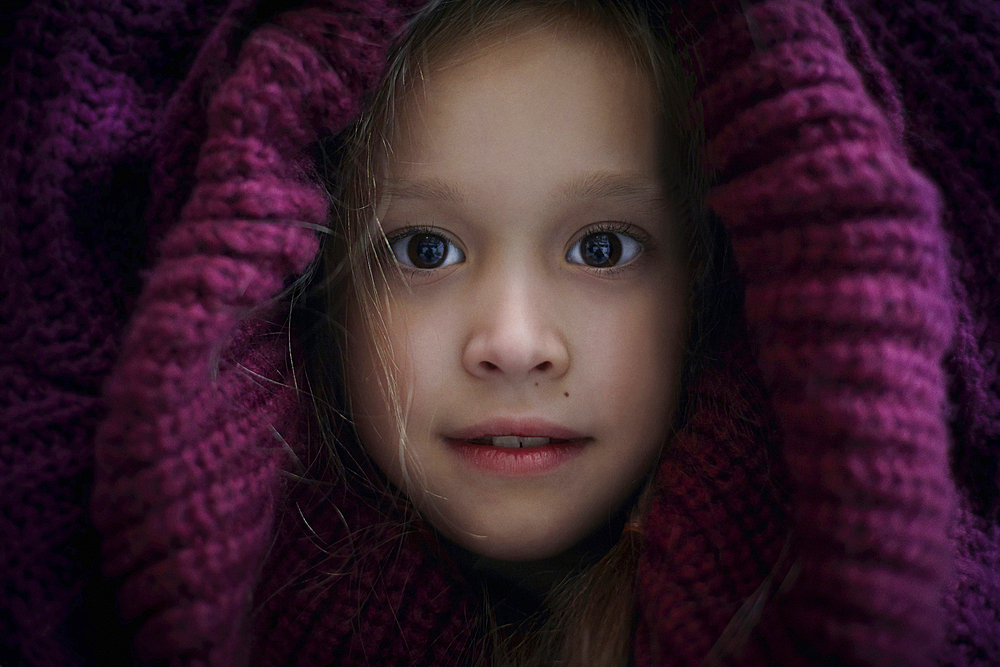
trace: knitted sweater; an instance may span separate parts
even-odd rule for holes
[[[36,0],[5,11],[0,222],[0,665],[155,664],[463,664],[479,651],[476,601],[469,584],[423,525],[386,540],[379,520],[397,511],[347,482],[321,492],[291,481],[311,423],[287,350],[298,345],[273,298],[314,259],[328,206],[307,152],[310,143],[347,127],[379,75],[388,46],[420,3],[389,0],[315,0],[293,10],[251,0],[81,0],[70,4]],[[639,567],[635,664],[698,664],[707,656],[740,664],[1000,665],[1000,284],[1000,185],[994,175],[1000,162],[1000,4],[978,0],[889,4],[860,0],[689,0],[664,20],[694,53],[710,166],[719,176],[708,203],[729,231],[747,299],[736,333],[689,390],[690,416],[660,465]],[[733,617],[753,619],[739,656],[714,649]],[[743,604],[762,589],[768,604]]]

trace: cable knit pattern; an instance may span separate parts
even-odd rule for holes
[[[296,414],[291,387],[280,389],[286,381],[280,338],[259,327],[249,327],[261,342],[261,364],[251,368],[237,355],[231,363],[212,367],[243,316],[281,291],[287,277],[301,272],[316,254],[316,229],[326,222],[327,201],[306,168],[302,150],[322,132],[336,131],[357,114],[360,94],[372,84],[385,55],[375,37],[388,31],[351,32],[351,21],[364,26],[364,16],[332,16],[305,9],[302,14],[285,16],[282,27],[259,29],[246,41],[235,72],[218,88],[209,107],[207,133],[195,174],[197,182],[179,222],[164,239],[161,258],[144,291],[107,393],[111,410],[98,435],[93,519],[104,535],[105,572],[122,580],[119,603],[123,619],[139,623],[134,648],[144,662],[183,658],[186,664],[243,664],[250,643],[244,626],[261,561],[270,541],[277,477],[277,433],[288,431],[281,423]],[[320,25],[362,55],[341,54],[345,69],[333,68],[294,28]]]
[[[730,342],[717,361],[704,370],[696,385],[688,390],[692,413],[682,431],[674,438],[657,474],[657,494],[646,521],[648,540],[637,572],[639,621],[633,646],[636,666],[700,664],[746,598],[758,588],[776,564],[787,533],[785,475],[779,459],[765,449],[774,436],[771,415],[761,414],[761,382],[746,342],[746,329],[736,326],[733,331],[743,338]],[[671,578],[661,576],[666,569],[675,573]]]
[[[95,635],[113,633],[112,607],[99,590],[98,536],[86,517],[93,473],[93,433],[103,414],[100,389],[116,358],[143,253],[144,229],[137,222],[146,203],[151,144],[159,110],[168,101],[191,59],[190,54],[220,10],[219,3],[181,0],[54,3],[43,1],[27,4],[9,27],[10,61],[4,61],[0,122],[0,434],[0,664],[72,665],[94,652]]]
[[[474,647],[470,642],[476,623],[470,605],[467,585],[453,567],[440,567],[445,555],[430,547],[435,539],[419,524],[400,532],[398,525],[386,521],[387,516],[400,520],[391,503],[349,485],[332,494],[317,493],[306,484],[293,490],[258,595],[260,603],[255,625],[259,656],[256,664],[279,666],[332,664],[348,666],[382,664],[441,666],[464,664]],[[305,525],[308,538],[302,536]]]
[[[948,437],[944,421],[945,383],[941,362],[952,328],[936,189],[908,165],[894,134],[845,60],[838,29],[816,3],[764,1],[707,29],[696,48],[705,74],[700,100],[704,103],[709,162],[721,175],[709,201],[729,227],[746,285],[746,313],[781,426],[785,456],[794,488],[794,580],[762,624],[760,661],[793,664],[826,664],[836,655],[840,665],[930,664],[941,636],[941,598],[949,571],[947,528],[953,505],[947,466]]]
[[[1000,155],[1000,3],[974,0],[951,0],[945,3],[917,2],[888,6],[878,13],[862,3],[848,3],[871,36],[874,54],[900,83],[914,159],[940,185],[945,202],[943,223],[952,239],[953,290],[957,296],[958,332],[947,366],[951,376],[952,423],[955,436],[953,467],[963,500],[953,533],[958,544],[956,576],[945,604],[949,620],[942,664],[986,666],[1000,664],[1000,632],[995,628],[1000,612],[1000,446],[1000,327],[995,316],[1000,309],[1000,184],[995,176]]]
[[[288,363],[287,314],[266,305],[313,259],[327,207],[304,149],[351,122],[382,69],[387,47],[421,0],[317,0],[292,11],[256,0],[22,1],[7,43],[0,136],[0,663],[38,666],[124,663],[190,665],[465,665],[479,651],[476,609],[467,584],[418,522],[399,535],[379,522],[399,510],[346,485],[322,494],[282,484],[280,472],[310,426]],[[661,467],[640,568],[636,665],[699,664],[703,658],[743,665],[1000,665],[1000,318],[1000,189],[994,174],[1000,161],[1000,5],[994,0],[876,3],[865,0],[690,0],[672,14],[672,29],[694,49],[711,166],[719,176],[709,202],[730,231],[746,290],[746,328],[691,390],[692,414]],[[726,626],[754,590],[774,593],[744,647]],[[788,563],[780,558],[789,525]],[[147,246],[157,253],[146,273]]]

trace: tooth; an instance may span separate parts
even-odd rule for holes
[[[509,436],[494,436],[492,439],[492,445],[496,446],[509,448],[530,447],[540,446],[548,444],[550,440],[548,437],[531,437]]]

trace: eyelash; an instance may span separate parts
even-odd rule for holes
[[[432,234],[447,238],[442,229],[433,226],[423,225],[411,225],[389,233],[386,237],[387,244],[389,245],[406,237],[418,234]]]
[[[569,247],[573,248],[589,235],[603,233],[614,233],[628,237],[642,246],[638,256],[623,264],[610,267],[596,267],[579,264],[583,269],[607,277],[616,275],[633,267],[639,258],[654,248],[654,241],[650,235],[626,221],[603,221],[586,228],[580,232],[576,239]],[[449,244],[458,247],[440,228],[424,225],[414,225],[397,230],[385,237],[385,247],[390,257],[395,258],[392,246],[400,240],[420,234],[427,234],[441,237]],[[422,269],[404,265],[397,260],[394,260],[399,267],[411,274],[425,274],[438,269]]]

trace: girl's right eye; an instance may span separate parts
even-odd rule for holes
[[[389,244],[396,259],[400,264],[412,268],[426,270],[440,268],[465,261],[464,253],[454,244],[442,235],[431,232],[418,231],[409,233],[390,239]]]

